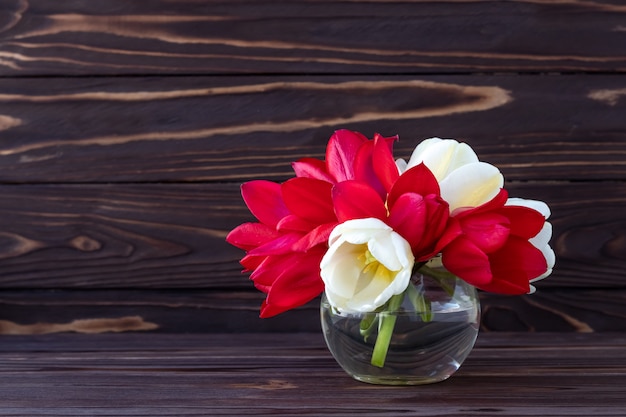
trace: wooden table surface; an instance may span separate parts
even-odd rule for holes
[[[243,416],[479,416],[626,416],[626,334],[536,333],[480,333],[476,347],[459,371],[448,380],[438,384],[409,387],[376,386],[353,380],[342,371],[330,355],[320,333],[303,333],[171,335],[91,335],[3,336],[0,345],[0,416],[174,416],[224,415]]]

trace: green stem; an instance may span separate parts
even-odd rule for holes
[[[396,319],[396,315],[384,315],[381,320],[381,324],[372,355],[371,361],[371,365],[381,368],[384,366],[389,346],[395,325]]]
[[[402,303],[404,297],[404,293],[394,296],[390,299],[386,311],[379,313],[379,329],[372,355],[371,361],[371,365],[381,368],[383,367],[385,362],[396,321],[397,316],[394,314],[399,308]]]

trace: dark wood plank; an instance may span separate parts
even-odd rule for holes
[[[149,185],[52,185],[41,186],[1,186],[5,192],[0,207],[0,244],[2,261],[0,265],[2,286],[6,288],[120,287],[131,288],[163,288],[219,286],[235,277],[234,283],[243,281],[237,260],[242,254],[225,242],[226,234],[236,218],[249,218],[238,191],[238,185]]]
[[[553,183],[513,183],[505,185],[510,195],[523,198],[536,199],[547,202],[552,212],[550,220],[553,226],[553,236],[551,244],[556,253],[557,259],[553,275],[539,284],[544,286],[573,287],[598,287],[603,288],[617,286],[622,287],[625,282],[623,264],[626,260],[626,228],[625,183],[621,182],[573,182]]]
[[[13,290],[0,292],[0,334],[13,334],[30,335],[73,332],[78,333],[122,333],[144,332],[155,333],[189,333],[302,332],[320,332],[318,300],[270,319],[259,319],[259,311],[264,295],[251,288],[247,290],[229,291],[215,289],[167,291],[147,290],[53,291]],[[580,289],[560,289],[540,288],[535,294],[515,297],[481,293],[482,318],[481,329],[485,332],[517,331],[526,332],[626,332],[626,290]]]
[[[624,308],[626,304],[626,293],[622,290],[610,290],[560,289],[540,288],[537,292],[531,295],[517,296],[512,297],[485,293],[481,293],[482,319],[481,328],[485,331],[512,331],[531,332],[558,331],[593,332],[626,331],[626,312]]]
[[[162,333],[212,333],[227,332],[232,333],[255,332],[320,332],[319,305],[316,301],[269,320],[259,319],[259,312],[264,295],[254,290],[228,291],[211,289],[207,290],[152,291],[148,290],[61,291],[0,291],[0,334],[20,334],[29,335],[72,332],[79,333],[125,333],[139,332]]]
[[[505,71],[622,71],[626,68],[624,20],[626,9],[619,0],[560,1],[556,0],[495,2],[483,0],[443,2],[433,1],[266,1],[262,3],[243,1],[123,1],[89,2],[29,0],[3,0],[0,6],[0,75],[178,74],[217,73],[391,73]]]
[[[497,165],[509,180],[555,180],[626,179],[626,130],[623,120],[626,113],[625,79],[619,76],[431,76],[418,79],[406,77],[163,77],[0,80],[0,182],[41,182],[242,181],[255,178],[283,179],[290,175],[290,162],[304,156],[322,157],[329,137],[335,129],[350,128],[368,134],[401,135],[394,154],[407,159],[418,142],[432,136],[459,138],[471,144],[482,159]]]
[[[621,416],[626,406],[623,390],[626,380],[626,340],[623,335],[591,335],[511,334],[504,335],[481,334],[474,350],[457,374],[443,383],[410,388],[373,386],[352,380],[336,364],[324,345],[321,333],[283,335],[269,334],[181,336],[47,336],[36,338],[4,337],[0,349],[0,389],[3,399],[0,415],[11,416],[147,415],[154,416],[211,415],[262,416],[399,416],[403,415],[474,416]]]
[[[227,232],[241,223],[254,220],[241,200],[238,184],[153,184],[69,185],[0,185],[0,288],[250,288],[250,283],[237,262],[244,253],[224,242]],[[625,287],[624,274],[626,267],[625,228],[626,185],[622,182],[581,183],[577,182],[514,183],[507,185],[511,196],[547,201],[553,212],[551,219],[554,229],[552,244],[557,254],[557,264],[553,275],[540,284],[546,287]]]

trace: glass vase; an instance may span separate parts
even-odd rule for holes
[[[416,385],[438,382],[446,379],[456,372],[473,348],[479,330],[480,306],[476,288],[452,275],[440,266],[435,268],[426,268],[427,272],[414,273],[408,289],[398,298],[394,307],[390,308],[389,303],[372,313],[343,313],[330,305],[323,294],[320,307],[322,329],[327,346],[338,364],[350,375],[357,380],[375,384],[398,385]]]

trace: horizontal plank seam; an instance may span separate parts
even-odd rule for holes
[[[178,78],[197,77],[214,78],[226,77],[230,78],[271,77],[338,77],[404,77],[409,76],[413,77],[448,76],[469,76],[484,77],[517,75],[518,76],[574,76],[587,75],[591,76],[626,75],[626,70],[570,71],[543,71],[503,70],[501,71],[478,71],[474,72],[462,71],[420,72],[339,72],[268,72],[224,73],[197,73],[193,72],[185,73],[142,73],[124,74],[89,74],[61,75],[57,74],[19,75],[0,75],[0,79],[70,79],[133,78],[151,77],[160,78]]]

